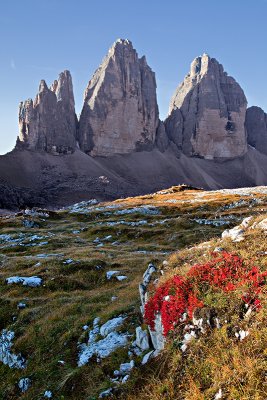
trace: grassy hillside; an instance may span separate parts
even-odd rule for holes
[[[103,323],[113,317],[122,315],[126,318],[121,329],[134,337],[135,327],[143,323],[141,318],[138,285],[149,262],[165,270],[160,283],[177,273],[185,274],[191,265],[209,260],[212,249],[219,246],[257,264],[262,270],[266,269],[266,236],[258,229],[247,232],[245,241],[234,243],[228,239],[221,241],[220,237],[223,230],[237,225],[248,215],[260,220],[266,211],[267,190],[207,192],[180,187],[174,187],[169,190],[150,195],[120,200],[110,203],[82,206],[41,215],[11,215],[0,218],[0,330],[6,329],[15,333],[11,352],[21,354],[27,363],[25,369],[11,368],[0,362],[0,399],[43,399],[44,391],[52,391],[54,399],[91,399],[98,398],[99,393],[111,386],[110,378],[121,363],[129,361],[128,348],[122,347],[100,362],[92,358],[87,365],[79,367],[77,363],[79,351],[77,343],[88,342],[88,330],[97,316]],[[264,295],[261,309],[247,322],[250,335],[240,342],[227,334],[239,318],[233,299],[213,296],[210,300],[212,306],[228,313],[227,322],[219,329],[210,330],[190,344],[189,350],[182,354],[178,345],[179,338],[172,334],[167,341],[166,348],[159,357],[142,367],[134,368],[128,382],[120,386],[115,396],[130,399],[213,399],[220,389],[226,399],[263,399],[267,397],[265,384],[267,331]],[[29,287],[19,283],[7,284],[6,279],[14,276],[26,277],[37,276],[43,280],[39,287]],[[30,377],[31,387],[22,394],[17,383],[24,377]],[[107,280],[106,272],[115,270],[128,278],[119,282],[115,276]],[[135,358],[135,365],[139,367],[141,356]],[[19,303],[25,304],[25,308],[18,307]]]

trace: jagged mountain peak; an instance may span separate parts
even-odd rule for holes
[[[168,134],[172,141],[179,145],[183,152],[189,156],[200,156],[208,159],[221,158],[234,158],[245,154],[247,150],[246,135],[244,126],[247,101],[243,91],[235,79],[227,75],[222,66],[216,59],[211,57],[204,53],[201,57],[195,58],[191,64],[189,73],[187,74],[182,83],[178,86],[170,103],[169,114],[166,124]]]
[[[17,141],[16,147],[19,148],[50,152],[55,154],[73,152],[76,146],[77,126],[77,118],[75,113],[72,80],[69,70],[60,73],[58,79],[54,81],[49,90],[45,80],[41,80],[38,92],[35,98],[34,102],[30,99],[20,103],[19,108],[19,135]]]
[[[40,82],[38,91],[39,93],[48,91],[49,90],[45,80],[42,79]]]
[[[193,60],[190,65],[190,69],[188,73],[185,78],[185,80],[195,80],[197,83],[201,79],[206,75],[208,74],[212,75],[223,75],[228,76],[227,72],[224,69],[223,65],[215,58],[210,56],[208,53],[204,52],[203,54],[193,59]],[[228,78],[230,78],[234,80],[234,78],[230,77]]]
[[[133,48],[132,42],[128,39],[119,38],[113,43],[112,48],[115,47],[119,47],[124,46],[128,47]]]
[[[72,78],[70,73],[68,70],[64,70],[66,71],[60,73],[58,78],[57,83],[55,90],[55,93],[57,97],[57,101],[63,101],[70,104],[70,106],[74,108],[74,103],[75,105],[73,91]]]
[[[207,72],[208,67],[211,59],[209,55],[205,53],[202,54],[204,55],[196,57],[192,62],[190,68],[189,76],[193,77],[197,75],[202,75]]]
[[[109,49],[107,54],[103,61],[102,65],[103,64],[108,60],[111,58],[116,59],[120,59],[132,55],[130,56],[138,57],[136,50],[135,50],[131,41],[127,39],[117,39],[112,45]]]
[[[128,153],[138,150],[152,148],[155,140],[156,132],[159,123],[156,90],[155,74],[147,64],[145,58],[139,59],[136,51],[128,39],[119,39],[112,45],[102,63],[89,82],[85,91],[85,100],[80,120],[79,139],[81,148],[92,155],[106,156],[118,153]]]

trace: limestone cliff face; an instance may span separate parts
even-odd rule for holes
[[[75,109],[72,82],[71,76],[68,70],[59,74],[58,81],[56,79],[49,90],[46,83],[43,79],[39,86],[39,91],[34,101],[30,99],[20,103],[19,110],[19,134],[16,147],[49,152],[54,154],[67,153],[74,151],[76,146],[77,126],[77,118],[75,113]]]
[[[188,156],[199,156],[208,159],[221,158],[225,159],[238,157],[246,153],[247,149],[246,131],[244,126],[247,102],[243,91],[236,81],[225,73],[222,66],[214,58],[210,58],[206,53],[202,57],[198,57],[192,62],[190,71],[183,81],[178,87],[170,103],[169,114],[165,124],[169,138]]]
[[[247,130],[248,138],[248,144],[252,146],[261,152],[267,155],[267,115],[260,107],[252,106],[247,109],[245,125]]]
[[[79,143],[82,150],[94,156],[108,156],[118,153],[123,154],[141,150],[151,150],[154,144],[157,128],[159,124],[158,109],[156,94],[155,74],[147,64],[145,57],[139,58],[130,41],[119,39],[114,44],[88,84],[85,91],[84,102],[79,125]]]

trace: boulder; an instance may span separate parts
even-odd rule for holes
[[[149,331],[152,343],[155,350],[163,350],[165,345],[165,338],[163,334],[163,329],[161,317],[161,314],[157,314],[155,318],[155,325],[153,331],[149,326]]]
[[[140,349],[144,351],[149,349],[149,340],[148,335],[146,330],[143,330],[140,326],[136,328],[136,344]]]
[[[143,275],[143,280],[139,285],[139,291],[141,303],[140,311],[141,309],[141,314],[144,315],[144,307],[147,300],[147,294],[148,286],[152,279],[152,275],[157,271],[157,269],[151,262],[148,266],[148,267]]]
[[[236,226],[231,229],[228,229],[222,232],[222,238],[229,238],[234,242],[239,242],[244,240],[245,239],[244,236],[245,232],[248,228],[253,217],[249,216],[251,217],[246,217],[241,223],[240,225]]]

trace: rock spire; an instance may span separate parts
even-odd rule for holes
[[[19,134],[16,147],[47,152],[57,154],[74,152],[76,146],[77,126],[77,118],[75,112],[75,108],[72,83],[72,79],[69,71],[65,71],[59,74],[58,81],[56,79],[49,90],[45,81],[41,80],[38,93],[34,101],[30,99],[20,103],[19,110]]]
[[[84,94],[84,103],[80,119],[79,130],[79,142],[82,150],[94,156],[109,156],[118,153],[123,154],[141,150],[151,150],[154,144],[157,128],[159,124],[158,107],[157,103],[155,74],[148,65],[145,57],[140,58],[129,40],[120,39],[115,42],[89,82]]]
[[[225,159],[233,158],[241,156],[245,154],[247,150],[246,132],[244,126],[247,102],[246,98],[243,91],[237,82],[225,72],[222,65],[214,58],[210,58],[206,53],[192,61],[190,71],[186,76],[184,80],[178,87],[171,101],[169,111],[169,116],[166,121],[166,128],[169,138],[188,156],[197,156],[209,159],[214,159],[218,158]]]

